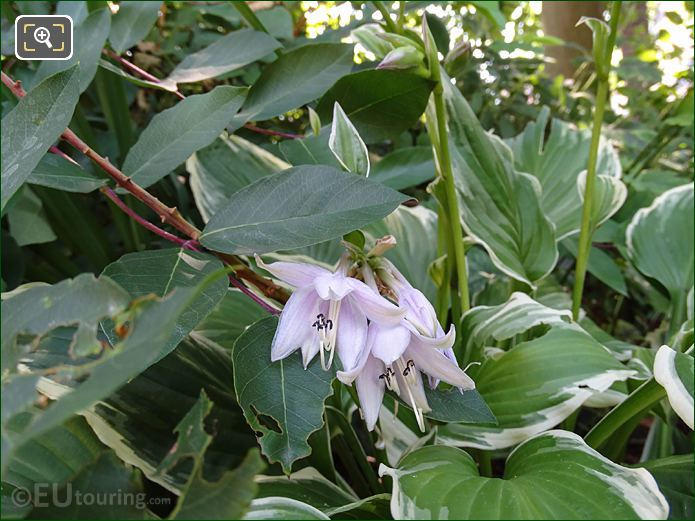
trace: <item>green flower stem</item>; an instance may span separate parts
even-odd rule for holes
[[[666,395],[664,388],[653,379],[652,377],[627,397],[628,398],[614,408],[594,426],[584,439],[587,444],[597,450],[607,442],[609,438],[625,424],[645,414],[649,409]]]
[[[596,98],[596,105],[594,114],[585,189],[580,233],[574,283],[572,311],[574,320],[578,319],[580,309],[594,226],[591,221],[599,144],[600,140],[601,127],[604,115],[608,92],[608,73],[613,49],[617,32],[617,23],[619,18],[621,2],[615,0],[612,6],[610,31],[604,64],[596,64],[597,70],[602,72],[598,76],[598,84]]]
[[[439,153],[438,162],[440,170],[440,174],[443,178],[449,215],[448,220],[450,225],[452,242],[459,293],[461,312],[465,313],[470,307],[465,252],[461,220],[455,188],[450,154],[449,150],[448,133],[446,122],[446,115],[443,96],[443,89],[439,67],[432,67],[436,72],[432,79],[436,81],[433,93],[437,123],[437,132],[439,140]]]
[[[374,1],[373,4],[382,15],[383,18],[389,32],[392,32],[397,34],[401,33],[400,29],[396,23],[391,19],[389,11],[386,8],[381,1]]]
[[[437,289],[437,299],[436,306],[437,316],[440,323],[445,323],[447,318],[450,300],[450,287],[451,267],[450,258],[447,254],[448,252],[448,243],[446,217],[443,207],[440,204],[437,209],[438,219],[437,236],[438,240],[437,247],[437,257],[440,258],[445,255],[447,255],[441,281]]]

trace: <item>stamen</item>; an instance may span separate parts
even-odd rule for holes
[[[333,359],[335,352],[335,346],[337,330],[337,323],[341,301],[339,300],[331,300],[327,319],[323,313],[317,314],[317,320],[313,325],[317,330],[320,341],[320,347],[321,363],[323,370],[328,371],[332,365]],[[328,351],[329,354],[328,361],[326,362],[324,350]]]
[[[417,404],[411,388],[417,385],[416,374],[416,369],[413,360],[408,360],[406,365],[401,357],[396,362],[396,363],[404,378],[406,385],[406,390],[419,427],[422,432],[425,432],[424,415],[422,409]]]

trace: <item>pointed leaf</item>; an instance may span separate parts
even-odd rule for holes
[[[69,60],[42,61],[32,80],[34,85],[45,78],[60,71],[64,71],[79,63],[79,93],[84,92],[92,81],[96,72],[102,49],[109,33],[111,18],[109,9],[105,7],[91,12],[83,22],[74,28],[73,55]]]
[[[183,162],[193,153],[214,141],[237,111],[243,102],[246,92],[245,88],[226,86],[219,86],[207,93],[191,96],[154,116],[126,157],[122,171],[143,187],[147,187],[162,178]]]
[[[657,280],[670,292],[672,300],[680,291],[685,295],[693,285],[693,267],[695,220],[693,212],[694,202],[694,185],[691,183],[668,190],[654,200],[652,205],[637,212],[628,226],[626,234],[628,255],[633,264],[644,274]]]
[[[357,129],[365,143],[372,143],[393,137],[406,130],[415,123],[424,111],[432,86],[431,82],[419,76],[399,71],[385,70],[365,70],[341,77],[320,100],[317,110],[323,122],[331,120],[334,103],[338,102]]]
[[[550,111],[544,106],[535,122],[529,122],[521,134],[506,141],[513,151],[515,168],[519,171],[530,174],[537,178],[542,188],[541,205],[544,213],[555,226],[557,241],[577,233],[580,229],[585,173],[587,166],[591,136],[589,131],[577,129],[569,123],[553,118],[548,138],[544,139]],[[624,201],[627,189],[620,180],[621,168],[618,157],[611,145],[604,139],[600,140],[597,164],[597,178],[594,200],[603,202],[594,205],[594,223],[602,222],[618,209]]]
[[[370,169],[369,155],[366,147],[359,134],[338,103],[336,102],[334,106],[332,127],[328,143],[331,150],[342,166],[348,171],[368,177]]]
[[[234,368],[234,383],[238,401],[251,428],[260,434],[259,441],[263,453],[271,463],[280,462],[285,472],[289,473],[295,461],[310,454],[311,449],[307,442],[309,435],[320,428],[323,423],[324,402],[332,393],[333,371],[323,371],[318,360],[314,360],[305,370],[302,365],[301,353],[297,352],[281,361],[270,363],[270,347],[278,321],[276,317],[269,317],[256,323],[244,332],[236,341],[232,355]]]
[[[97,189],[106,184],[106,179],[94,176],[86,171],[78,165],[67,160],[57,154],[47,153],[39,162],[27,179],[28,183],[71,192],[83,193],[87,193]]]
[[[527,174],[515,171],[510,150],[496,137],[486,133],[460,91],[450,83],[442,70],[445,102],[448,112],[449,130],[453,144],[452,155],[455,181],[463,227],[471,238],[482,245],[487,251],[496,267],[509,276],[533,286],[553,269],[558,257],[554,228],[543,212],[541,206],[541,187],[535,178]]]
[[[321,96],[333,83],[351,70],[352,66],[353,51],[351,45],[332,43],[319,43],[302,46],[285,53],[274,62],[265,68],[250,90],[242,111],[236,118],[233,127],[237,128],[249,120],[266,120],[301,106]]]
[[[186,168],[190,175],[190,184],[197,207],[205,221],[223,207],[231,195],[264,176],[287,169],[291,166],[266,150],[236,135],[221,136],[208,146],[197,151],[186,160]]]
[[[2,141],[2,206],[3,211],[7,202],[20,186],[25,182],[53,142],[61,135],[71,120],[79,95],[79,71],[77,67],[73,67],[48,78],[31,90],[2,120],[2,133],[5,137]]]
[[[118,3],[119,9],[113,18],[109,35],[109,40],[112,47],[116,53],[121,54],[139,42],[146,37],[157,18],[161,2],[157,1],[134,1],[124,0]]]
[[[117,283],[130,294],[134,300],[148,295],[165,296],[177,287],[186,288],[194,287],[199,284],[209,275],[223,268],[221,261],[211,255],[178,248],[144,251],[124,255],[118,260],[106,266],[102,273]],[[226,293],[229,281],[221,277],[206,288],[201,294],[179,317],[163,350],[164,354],[170,352],[201,320],[207,316]],[[116,344],[119,338],[109,326],[104,329],[112,344]]]
[[[487,427],[465,424],[449,424],[439,427],[438,439],[448,445],[494,449],[510,447],[558,424],[593,396],[607,390],[614,382],[625,380],[637,373],[620,363],[601,345],[586,333],[573,326],[555,326],[543,336],[517,345],[506,352],[502,351],[497,357],[486,360],[474,376],[476,387],[498,421],[498,427]]]
[[[224,207],[209,220],[200,238],[201,243],[214,250],[229,253],[262,253],[311,245],[342,235],[383,217],[395,209],[406,197],[397,192],[359,176],[351,176],[326,166],[299,166],[261,179],[232,195]]]
[[[181,83],[190,83],[217,77],[245,66],[266,56],[282,45],[277,40],[265,33],[248,29],[242,29],[228,34],[220,38],[210,45],[199,51],[186,56],[163,82],[172,88]]]

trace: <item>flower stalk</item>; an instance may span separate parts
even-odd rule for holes
[[[466,261],[461,220],[454,181],[449,145],[441,73],[439,63],[430,63],[431,79],[436,82],[433,93],[436,121],[438,145],[435,149],[437,153],[437,163],[440,175],[444,183],[451,238],[451,242],[453,249],[453,260],[456,271],[461,313],[466,312],[470,307],[470,302],[467,275]],[[423,24],[426,23],[423,17]]]
[[[620,14],[621,1],[613,1],[611,11],[610,30],[602,60],[596,59],[597,78],[598,82],[587,171],[577,256],[573,294],[572,312],[574,321],[578,319],[581,306],[583,292],[591,245],[591,241],[594,230],[594,225],[591,221],[593,205],[596,170],[600,140],[601,130],[609,88],[608,83],[608,74],[610,70],[612,53],[617,34],[617,27]],[[594,37],[594,46],[598,45],[601,39]],[[597,49],[594,49],[594,56],[597,57]]]

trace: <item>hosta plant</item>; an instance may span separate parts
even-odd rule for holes
[[[579,62],[592,76],[554,80],[544,71],[544,46],[564,44],[535,30],[534,6],[505,2],[122,2],[6,2],[2,4],[2,508],[3,518],[352,519],[690,519],[693,514],[693,217],[692,146],[672,147],[674,137],[692,136],[692,78],[682,74],[657,152],[639,152],[628,138],[621,142],[610,90],[622,85],[612,67],[631,50],[620,38],[638,7],[612,2],[602,17],[577,20],[594,41]],[[21,61],[12,56],[13,23],[21,15],[69,15],[73,21],[74,52],[69,60]],[[515,81],[533,63],[539,70]]]

